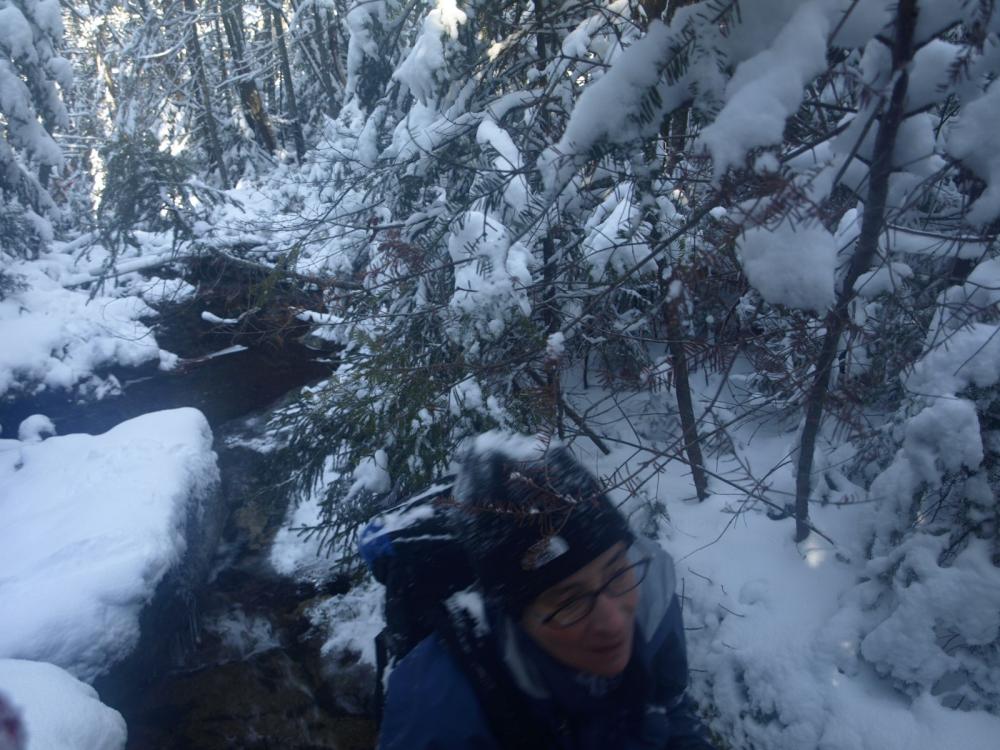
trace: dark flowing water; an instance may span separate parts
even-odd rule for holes
[[[334,580],[320,588],[276,575],[268,563],[269,543],[284,516],[285,504],[270,481],[270,460],[250,449],[223,445],[219,450],[226,518],[208,582],[197,592],[191,607],[190,632],[184,633],[166,668],[147,681],[115,672],[96,686],[124,714],[129,725],[129,749],[193,750],[215,748],[336,748],[343,750],[368,750],[374,746],[374,723],[364,715],[348,715],[340,707],[334,686],[327,682],[320,655],[325,633],[314,631],[304,611],[312,603],[350,588],[350,580]],[[132,687],[141,681],[141,691]]]
[[[336,580],[321,589],[278,576],[268,564],[269,545],[287,510],[287,498],[276,489],[285,478],[273,460],[229,438],[251,436],[264,420],[251,418],[287,394],[331,373],[329,356],[310,350],[296,340],[305,330],[300,326],[284,326],[279,337],[256,331],[238,333],[207,331],[199,318],[204,302],[173,310],[157,336],[161,346],[186,358],[186,364],[174,372],[136,371],[115,373],[124,386],[121,394],[95,403],[79,404],[65,394],[49,393],[0,404],[0,423],[16,427],[23,418],[40,412],[51,418],[60,434],[76,432],[100,433],[122,421],[151,411],[187,406],[197,407],[207,416],[215,434],[223,483],[213,511],[205,517],[210,536],[195,584],[167,580],[142,616],[142,640],[134,655],[95,683],[103,701],[121,711],[129,727],[128,750],[213,750],[217,748],[334,748],[360,750],[374,747],[376,728],[368,716],[346,714],[318,654],[325,634],[313,631],[304,611],[310,603],[349,589],[350,581]],[[202,356],[236,343],[247,349],[207,360]]]

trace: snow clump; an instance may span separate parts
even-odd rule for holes
[[[740,260],[749,281],[767,302],[794,308],[822,312],[832,306],[835,300],[835,278],[837,247],[835,237],[819,224],[805,228],[796,228],[784,223],[772,230],[761,227],[747,229],[739,245]]]
[[[494,218],[478,211],[469,211],[462,222],[455,227],[448,241],[448,250],[454,265],[454,291],[450,307],[470,316],[481,334],[494,338],[505,330],[507,322],[517,314],[528,315],[532,312],[525,288],[532,282],[530,269],[534,264],[530,252],[520,243],[512,243],[506,228]]]

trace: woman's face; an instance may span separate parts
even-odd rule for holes
[[[611,578],[631,565],[625,544],[618,543],[573,574],[545,591],[529,605],[521,622],[523,628],[543,649],[561,663],[581,671],[606,677],[613,677],[623,672],[631,657],[633,642],[635,615],[640,590],[636,588],[620,596],[611,596],[606,590],[597,597],[593,611],[577,623],[564,628],[553,622],[543,622],[545,617],[576,599],[601,589]]]

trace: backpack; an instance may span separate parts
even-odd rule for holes
[[[484,710],[492,732],[503,747],[523,750],[554,747],[551,731],[533,719],[526,698],[512,681],[493,642],[484,636],[465,608],[449,606],[451,597],[476,587],[476,577],[470,562],[447,517],[455,477],[448,476],[372,519],[359,536],[359,552],[376,580],[385,587],[385,626],[376,638],[376,721],[380,724],[384,708],[387,671],[427,636],[436,631],[469,680]]]

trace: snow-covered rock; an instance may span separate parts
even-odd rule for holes
[[[211,495],[219,479],[211,432],[205,417],[196,409],[186,408],[148,414],[125,422],[101,435],[76,434],[50,438],[42,442],[1,441],[0,448],[0,593],[4,613],[0,636],[0,656],[51,662],[90,682],[133,651],[139,639],[139,613],[152,599],[157,586],[181,560],[189,544],[189,531],[203,512],[202,502]]]
[[[0,690],[20,713],[27,745],[11,744],[11,750],[122,750],[126,741],[126,724],[121,714],[100,702],[96,691],[61,668],[48,663],[16,659],[0,659]],[[0,747],[7,748],[0,736]]]

